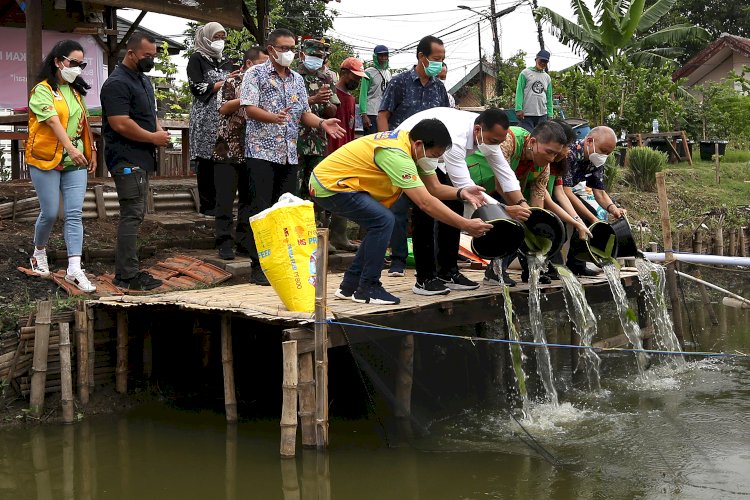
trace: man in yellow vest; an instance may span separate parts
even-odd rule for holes
[[[404,193],[416,206],[435,219],[458,228],[473,236],[481,236],[493,227],[477,219],[465,219],[448,208],[440,200],[465,200],[477,207],[486,203],[482,195],[484,188],[477,186],[458,188],[441,184],[435,174],[438,160],[452,144],[451,136],[444,124],[437,119],[426,119],[416,124],[410,131],[391,131],[363,137],[345,145],[324,159],[312,172],[309,187],[313,200],[325,209],[354,221],[368,231],[336,294],[338,298],[373,304],[398,304],[400,299],[386,291],[380,282],[383,260],[392,232],[394,216],[389,207]]]

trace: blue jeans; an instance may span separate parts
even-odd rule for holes
[[[404,265],[408,256],[407,236],[408,228],[408,212],[410,205],[410,200],[406,195],[402,194],[400,198],[391,206],[390,210],[393,214],[395,218],[395,222],[390,240],[391,253],[393,261],[397,261]]]
[[[68,256],[82,256],[83,235],[82,210],[87,183],[87,169],[65,171],[53,170],[43,170],[29,165],[28,167],[33,184],[39,198],[40,212],[35,225],[34,244],[38,247],[46,247],[53,227],[58,217],[60,194],[62,194],[64,217],[63,233],[66,244]]]
[[[536,126],[548,120],[548,115],[543,115],[541,116],[527,116],[519,122],[519,126],[525,129],[530,132],[532,132]]]
[[[327,197],[313,197],[314,202],[334,214],[342,216],[355,222],[367,231],[351,265],[345,273],[343,283],[348,287],[368,286],[380,283],[380,277],[383,266],[383,260],[394,226],[394,214],[366,192],[355,192],[353,193],[340,193]]]

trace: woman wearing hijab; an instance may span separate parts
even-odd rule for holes
[[[187,70],[188,82],[194,98],[190,113],[189,138],[191,160],[195,161],[200,205],[199,211],[204,214],[214,216],[216,197],[213,176],[213,163],[212,156],[217,137],[217,127],[219,115],[215,98],[225,79],[239,73],[239,70],[230,74],[232,62],[223,55],[226,33],[225,27],[216,22],[210,22],[196,30],[195,39],[195,51],[188,61]]]
[[[87,172],[94,172],[97,164],[93,141],[83,98],[90,87],[80,76],[86,65],[82,46],[74,40],[63,40],[55,45],[43,61],[35,86],[31,91],[29,101],[29,134],[26,151],[26,160],[31,178],[39,199],[40,213],[35,224],[34,239],[35,248],[31,260],[31,267],[36,274],[46,277],[50,272],[47,259],[46,248],[54,224],[58,217],[59,201],[62,194],[64,217],[63,231],[67,249],[68,265],[65,280],[85,292],[92,292],[96,289],[87,278],[81,267],[83,239],[82,208],[87,185]]]

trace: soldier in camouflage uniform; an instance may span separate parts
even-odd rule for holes
[[[308,95],[308,102],[313,113],[323,118],[332,118],[336,116],[337,107],[340,103],[335,91],[336,75],[330,70],[325,65],[330,49],[330,42],[325,38],[314,38],[306,37],[302,41],[298,66],[295,70],[303,77]],[[297,145],[300,170],[300,179],[299,192],[301,197],[309,199],[308,186],[311,172],[323,159],[327,153],[328,139],[325,130],[301,126]],[[329,251],[354,251],[357,247],[351,244],[346,237],[346,219],[333,215],[330,224],[331,235]]]

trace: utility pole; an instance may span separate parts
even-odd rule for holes
[[[478,74],[480,86],[480,103],[483,107],[485,105],[486,99],[485,81],[483,71],[482,51],[481,44],[481,23],[477,21],[478,45],[478,59],[479,63],[478,68]]]
[[[499,77],[500,59],[501,57],[499,41],[498,28],[499,17],[496,12],[495,4],[495,0],[491,0],[490,5],[490,21],[493,39],[494,51],[493,62],[495,75],[495,97],[499,97],[502,92],[503,83]]]

